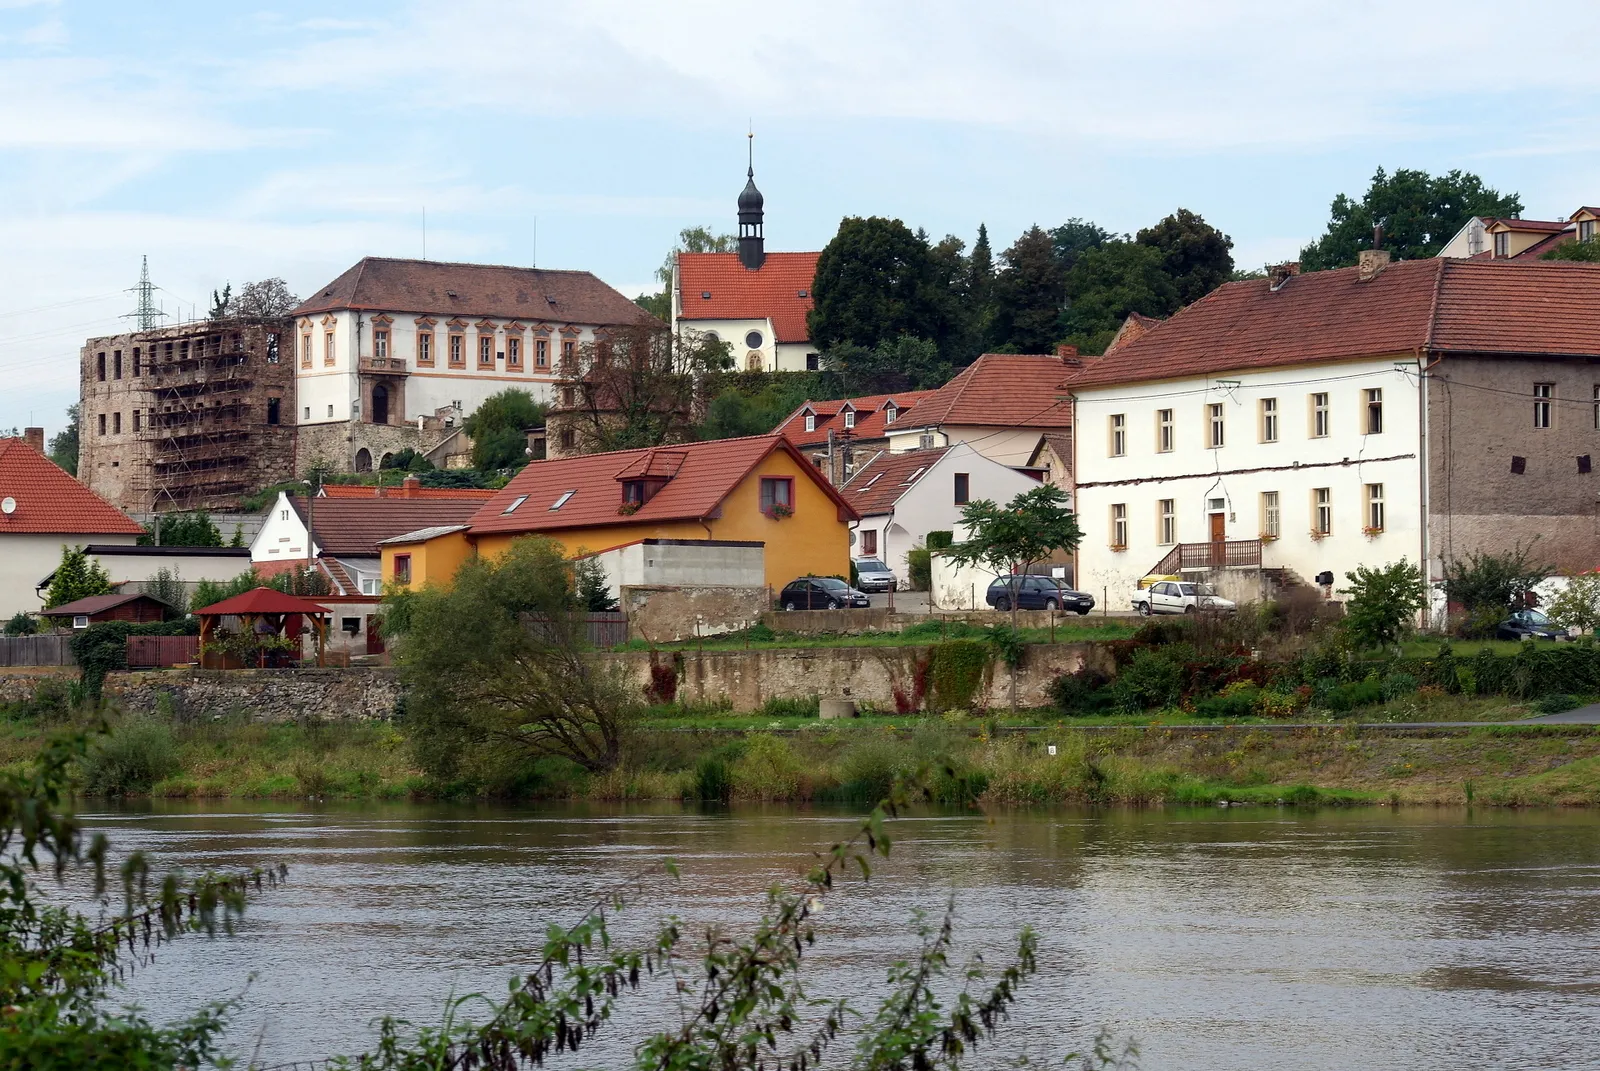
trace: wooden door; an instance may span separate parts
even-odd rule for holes
[[[1210,555],[1212,567],[1222,567],[1225,563],[1225,514],[1219,512],[1209,514],[1209,526],[1211,549]]]
[[[370,655],[382,654],[386,649],[382,638],[378,618],[374,615],[368,614],[365,619],[366,653]]]

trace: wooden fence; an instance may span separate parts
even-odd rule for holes
[[[0,637],[0,667],[47,666],[71,666],[76,664],[70,647],[71,635],[63,634],[43,634],[28,636]]]
[[[587,618],[588,642],[597,647],[613,647],[626,643],[629,638],[628,615],[624,612],[599,612],[589,614]]]
[[[135,635],[127,637],[127,660],[129,669],[162,668],[199,662],[199,636],[145,636]]]

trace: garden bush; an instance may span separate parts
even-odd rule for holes
[[[1198,701],[1195,705],[1194,713],[1198,717],[1220,719],[1236,719],[1254,716],[1261,689],[1248,685],[1241,688],[1230,687],[1222,692]]]
[[[1182,663],[1174,658],[1172,649],[1143,648],[1135,651],[1129,664],[1120,670],[1113,688],[1118,708],[1129,712],[1175,705],[1182,696],[1184,688],[1184,668]]]
[[[1059,674],[1048,687],[1053,704],[1060,713],[1067,716],[1080,716],[1103,713],[1114,706],[1116,697],[1110,686],[1111,678],[1101,671],[1087,665],[1074,672]]]
[[[816,718],[819,714],[819,698],[815,695],[805,697],[770,697],[764,701],[761,711],[762,716],[775,718],[782,717]]]
[[[176,773],[180,766],[177,748],[170,726],[150,719],[126,722],[110,735],[98,738],[83,761],[84,788],[90,795],[113,796],[147,793],[156,782]]]
[[[732,793],[743,799],[769,801],[791,800],[797,797],[803,771],[802,764],[785,739],[768,734],[755,734],[747,739],[744,752],[732,767]]]

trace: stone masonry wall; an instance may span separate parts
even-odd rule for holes
[[[652,588],[640,586],[629,586],[622,589],[622,607],[629,612],[630,633],[653,643],[664,643],[746,629],[759,622],[770,603],[767,588],[697,587]]]

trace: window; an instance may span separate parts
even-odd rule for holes
[[[132,352],[133,363],[132,366],[132,377],[139,377],[141,374],[141,351],[139,347],[135,347]],[[276,352],[276,341],[277,337],[275,334],[269,336],[270,350],[274,356]]]
[[[1596,430],[1600,430],[1600,384],[1593,385],[1593,416],[1594,426]]]
[[[897,407],[890,403],[885,409],[885,426],[892,425],[896,420],[898,413]]]
[[[327,407],[327,417],[331,420],[334,416],[334,408],[335,408],[333,403],[329,403]]]
[[[275,364],[280,362],[279,336],[276,332],[266,334],[266,362]],[[134,349],[134,365],[133,372],[134,376],[139,376],[139,351]]]
[[[393,562],[393,579],[398,584],[409,584],[411,579],[411,554],[395,554]]]
[[[290,511],[286,509],[279,511],[279,516],[281,520],[288,521],[290,516]],[[288,537],[284,537],[286,541]]]
[[[380,581],[376,578],[363,577],[359,580],[362,595],[377,596],[381,594],[380,587]]]
[[[97,354],[97,380],[100,382],[106,382],[106,357],[105,353],[101,352]]]
[[[575,354],[575,342],[570,339],[563,339],[561,353],[563,370],[569,369]]]
[[[1551,428],[1552,411],[1553,383],[1534,383],[1534,428],[1539,429],[1547,429]]]
[[[1593,239],[1595,231],[1595,221],[1591,220],[1579,221],[1578,228],[1578,238],[1580,242],[1586,242]]]
[[[806,371],[816,371],[820,369],[820,355],[816,353],[807,353],[806,358]]]
[[[877,554],[878,534],[876,530],[862,530],[861,535],[861,556],[872,556]]]
[[[1310,435],[1314,438],[1328,437],[1329,431],[1329,394],[1325,392],[1310,394],[1311,412],[1311,422]]]
[[[107,419],[105,414],[99,414],[98,419],[98,434],[103,437],[106,433],[107,427]]]
[[[122,430],[122,415],[120,411],[113,414],[113,421],[112,428],[113,434],[120,434]]]
[[[136,409],[132,413],[132,431],[137,434],[141,429],[141,411]],[[275,413],[276,400],[269,401],[269,424],[278,422],[274,419]]]
[[[762,477],[760,483],[760,510],[770,516],[777,514],[780,510],[789,513],[793,513],[793,479],[788,477]]]
[[[1125,504],[1113,504],[1110,508],[1111,517],[1110,532],[1111,545],[1118,548],[1127,546],[1127,512]]]
[[[1494,235],[1494,256],[1497,258],[1504,258],[1509,256],[1509,232],[1502,231]]]
[[[745,342],[748,349],[759,349],[763,344],[763,336],[760,331],[750,330],[745,337]]]
[[[478,358],[479,367],[492,367],[495,362],[494,340],[492,335],[479,335]]]
[[[548,367],[548,341],[542,338],[535,341],[535,363],[537,367],[542,369]]]
[[[1261,493],[1261,536],[1277,539],[1281,534],[1281,517],[1278,491]]]
[[[814,413],[807,413],[805,417],[805,430],[813,433],[816,429],[816,417]],[[1600,387],[1597,387],[1597,396],[1600,396]],[[1597,411],[1600,411],[1600,403],[1597,403]]]
[[[1382,433],[1383,429],[1383,405],[1381,388],[1365,389],[1366,413],[1364,434],[1368,435]]]
[[[310,415],[311,411],[310,406],[304,406],[304,415],[303,419],[307,421],[311,419]]]
[[[1174,451],[1174,434],[1173,409],[1162,409],[1157,411],[1157,426],[1158,436],[1157,451],[1163,453]]]
[[[308,333],[302,335],[301,356],[301,368],[310,368],[313,362],[312,347],[312,335]]]
[[[573,387],[567,386],[563,386],[560,391],[561,406],[568,408],[572,407],[575,403],[575,391]]]
[[[325,333],[325,342],[324,365],[329,367],[335,363],[335,334],[332,330]]]
[[[1273,443],[1279,440],[1278,420],[1278,404],[1276,398],[1265,398],[1260,400],[1260,424],[1261,442],[1266,443]]]
[[[1126,423],[1124,414],[1112,414],[1109,418],[1109,454],[1113,457],[1125,456],[1126,451]]]
[[[1176,543],[1175,500],[1167,499],[1159,501],[1159,537],[1158,542],[1163,545],[1170,545]]]
[[[1331,502],[1331,490],[1327,488],[1319,488],[1313,490],[1313,532],[1321,537],[1331,534],[1332,523]]]
[[[115,350],[113,356],[114,378],[119,380],[122,378],[123,368],[122,350]]]
[[[75,629],[86,629],[89,624],[89,619],[88,615],[73,615],[72,626]]]
[[[1225,441],[1224,405],[1220,403],[1211,403],[1207,406],[1209,422],[1209,448],[1222,448]]]
[[[954,504],[963,505],[969,503],[969,473],[954,473]]]
[[[373,336],[374,357],[378,359],[386,359],[389,354],[389,329],[374,329]]]
[[[855,411],[852,409],[846,409],[843,414],[843,426],[848,429],[853,429],[855,425]]]
[[[506,356],[508,369],[515,369],[520,370],[522,366],[521,338],[513,335],[507,338]]]
[[[448,337],[448,365],[454,367],[464,367],[464,335],[457,333],[451,333]]]
[[[924,432],[919,437],[919,448],[924,449],[931,449],[934,445],[934,434],[931,432]]]
[[[1367,523],[1366,527],[1369,534],[1383,531],[1385,524],[1384,500],[1383,485],[1380,483],[1366,484],[1367,504]]]
[[[558,439],[560,447],[564,449],[572,449],[575,444],[575,432],[571,429],[563,429],[559,432]]]
[[[417,332],[417,363],[421,365],[430,366],[434,365],[433,348],[433,332],[422,330]]]
[[[549,511],[557,511],[563,507],[575,494],[577,490],[573,489],[562,492],[549,508]],[[506,512],[510,512],[510,510],[515,508],[519,503],[514,503]]]

